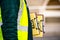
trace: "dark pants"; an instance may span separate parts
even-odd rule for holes
[[[17,35],[17,21],[18,15],[19,5],[20,3],[19,2],[21,1],[17,0],[0,0],[1,11],[2,19],[3,25],[2,23],[1,29],[2,27],[3,39],[6,40],[18,40]]]

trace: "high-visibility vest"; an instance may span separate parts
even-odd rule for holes
[[[0,40],[3,40],[2,32],[1,27],[2,22],[1,13],[1,8],[0,10]]]
[[[26,1],[27,0],[20,0],[20,9],[19,14],[20,12],[20,17],[18,17],[18,23],[19,21],[18,26],[18,39],[21,40],[33,40],[32,31],[32,25],[31,24],[29,11]]]
[[[26,6],[26,2],[25,4],[24,0],[20,0],[20,8],[19,12],[18,16],[19,15],[18,20],[19,24],[18,22],[18,40],[28,40],[28,16]]]
[[[31,26],[30,18],[28,13],[29,13],[28,8],[27,9],[26,0],[20,0],[20,9],[18,14],[18,27],[17,28],[18,28],[18,32],[17,33],[18,33],[18,40],[34,40],[32,39],[32,26]],[[1,40],[3,40],[3,38],[2,35],[0,35],[1,37],[0,38]],[[3,21],[0,19],[1,22]],[[2,34],[2,32],[0,31],[1,33]],[[0,30],[1,30],[1,29]]]

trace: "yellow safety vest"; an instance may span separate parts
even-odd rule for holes
[[[18,35],[18,40],[28,40],[28,16],[26,6],[26,2],[25,4],[24,0],[20,0],[20,9],[18,15],[18,33],[17,31]],[[3,39],[2,35],[0,35],[2,37],[1,40],[3,40]],[[0,30],[0,34],[2,34],[1,32],[1,28]]]
[[[0,9],[0,40],[3,40],[2,32],[1,27],[2,23],[1,12],[1,7]]]
[[[20,0],[20,8],[19,12],[18,16],[19,14],[18,21],[18,40],[28,40],[28,16],[26,6],[26,2],[25,4],[24,0]]]

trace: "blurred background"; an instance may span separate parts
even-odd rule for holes
[[[31,14],[33,12],[39,14],[43,14],[45,19],[45,28],[44,26],[45,33],[43,38],[38,37],[34,37],[34,40],[60,40],[60,0],[27,0],[27,3]]]

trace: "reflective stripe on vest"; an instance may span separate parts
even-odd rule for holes
[[[1,21],[0,24],[0,28],[2,24],[2,23]]]
[[[22,26],[18,26],[18,30],[20,30],[28,32],[28,27]]]

